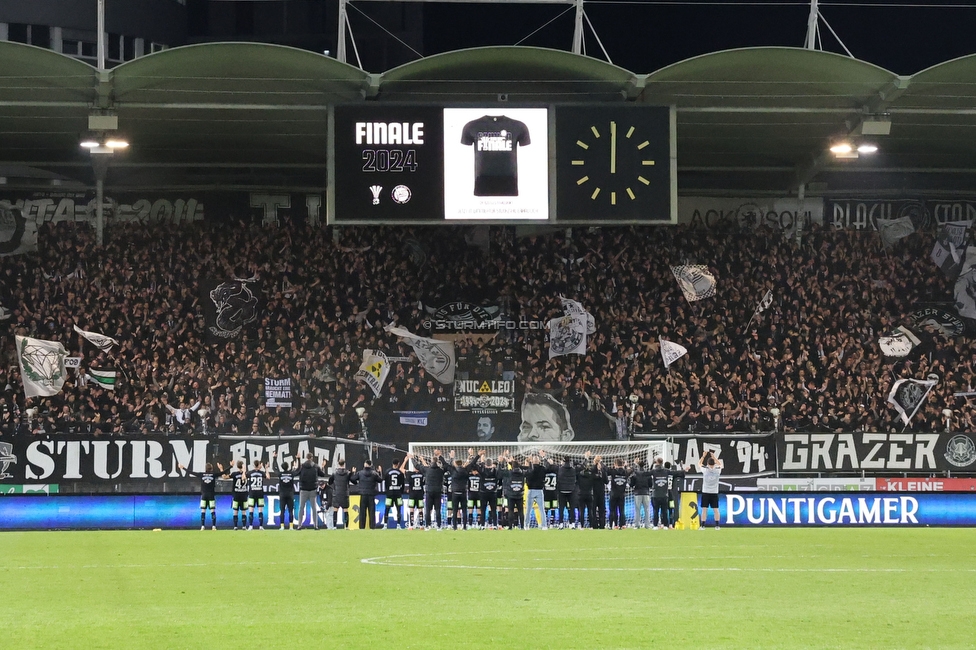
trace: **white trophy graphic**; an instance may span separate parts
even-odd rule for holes
[[[379,205],[380,201],[380,195],[382,191],[382,186],[378,185],[374,185],[369,188],[372,194],[372,205]]]

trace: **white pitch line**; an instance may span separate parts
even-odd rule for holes
[[[956,568],[934,569],[878,568],[754,568],[728,567],[556,567],[494,566],[472,565],[436,565],[441,569],[520,571],[612,571],[617,572],[621,571],[680,572],[684,571],[703,572],[713,572],[816,573],[911,573],[976,572],[976,569],[960,569]],[[384,562],[385,557],[363,558],[360,563],[378,566],[417,568],[430,568],[431,564]]]
[[[23,566],[0,566],[1,569],[18,570],[49,570],[72,569],[115,569],[148,568],[178,567],[233,566],[268,565],[299,565],[318,564],[318,561],[257,561],[198,563],[137,564],[98,564],[76,565],[45,565]]]

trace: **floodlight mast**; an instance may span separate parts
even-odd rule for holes
[[[394,0],[400,2],[474,3],[497,4],[555,4],[575,6],[574,31],[571,50],[574,54],[583,54],[584,42],[583,31],[584,19],[594,29],[585,14],[583,6],[585,0]],[[362,68],[362,64],[348,18],[347,5],[353,0],[338,0],[338,27],[336,57],[340,62],[347,63],[347,38],[351,42],[358,67]],[[607,52],[597,36],[597,41],[606,57]],[[390,1],[388,0],[358,0],[362,1]]]

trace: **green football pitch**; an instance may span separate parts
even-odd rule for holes
[[[0,648],[157,648],[288,647],[455,648],[460,647],[563,648],[735,647],[836,648],[975,647],[976,531],[969,529],[733,529],[694,531],[558,531],[131,531],[0,533]]]

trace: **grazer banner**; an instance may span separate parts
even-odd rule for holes
[[[492,414],[502,412],[515,412],[516,408],[515,399],[515,381],[492,378],[476,378],[464,380],[454,380],[455,412],[469,412],[481,414]]]
[[[860,471],[877,472],[976,472],[976,434],[958,433],[786,433],[778,446],[780,472]]]
[[[835,229],[854,230],[877,230],[877,219],[897,219],[903,217],[910,217],[916,231],[932,231],[937,226],[948,222],[972,220],[976,217],[976,199],[900,199],[896,200],[848,199],[825,199],[824,223]]]
[[[976,494],[956,493],[915,493],[892,495],[877,493],[868,494],[832,493],[797,494],[785,496],[756,493],[747,495],[734,493],[720,495],[720,520],[723,526],[873,526],[902,527],[937,525],[942,526],[976,526]]]
[[[338,458],[346,458],[348,466],[361,466],[370,448],[361,442],[327,437],[317,438],[306,436],[222,436],[218,437],[149,435],[136,438],[112,438],[66,435],[48,439],[31,436],[18,436],[3,444],[11,447],[3,452],[0,464],[0,493],[5,485],[82,483],[93,486],[103,485],[110,490],[112,485],[123,483],[129,486],[143,485],[151,492],[150,484],[166,482],[182,491],[196,491],[200,482],[186,476],[180,465],[195,473],[203,472],[207,462],[222,463],[225,469],[237,460],[244,460],[249,468],[256,459],[271,465],[275,457],[288,463],[312,453],[317,465],[325,461],[333,468]],[[373,449],[373,462],[388,466],[393,450],[377,445]]]

